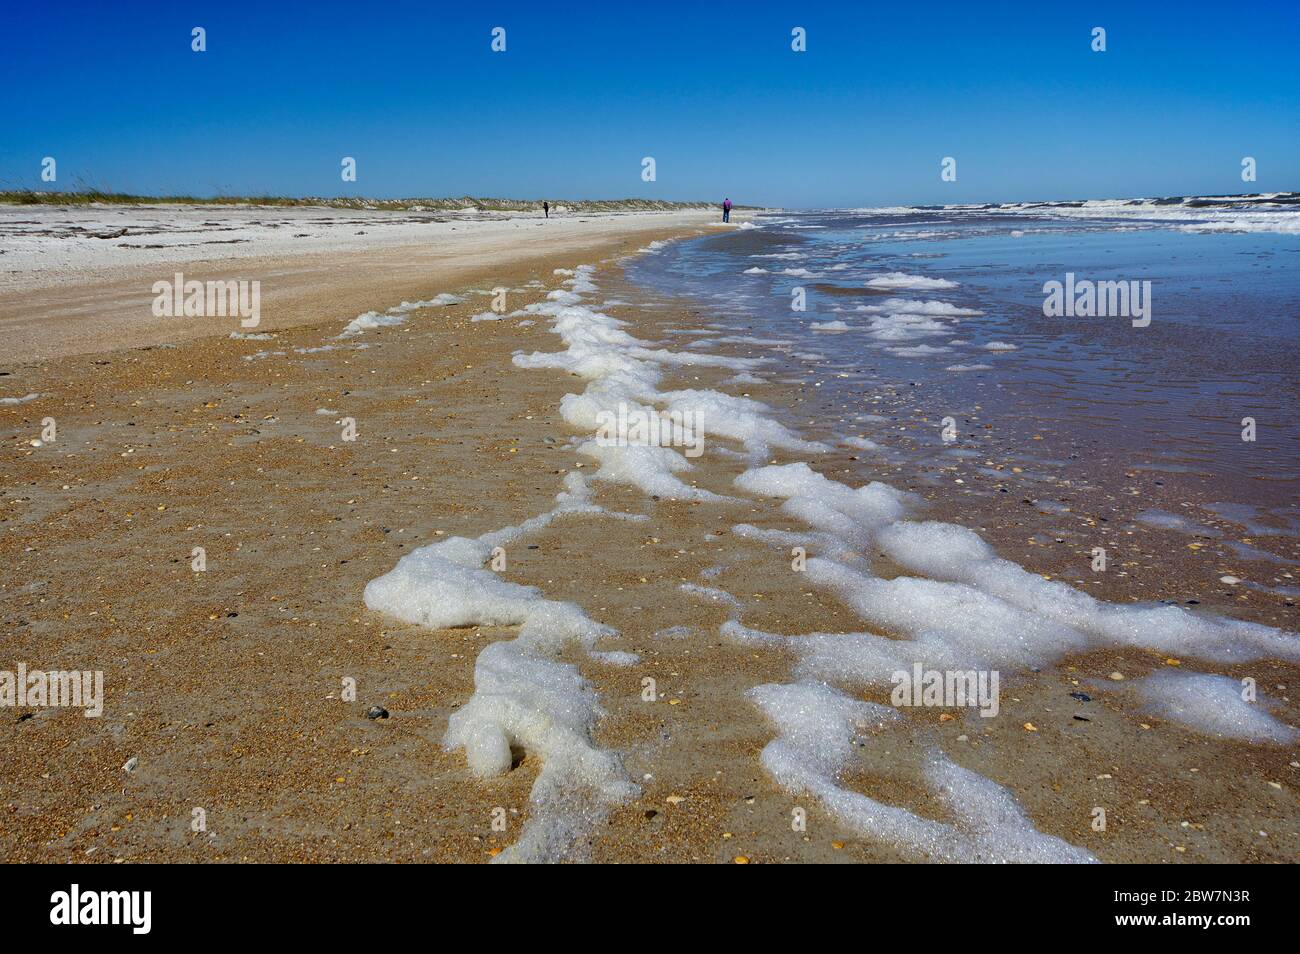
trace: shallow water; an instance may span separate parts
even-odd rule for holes
[[[1110,210],[933,209],[789,213],[759,217],[759,228],[680,242],[629,262],[627,276],[647,290],[698,299],[715,340],[737,333],[761,340],[790,380],[816,370],[824,399],[854,403],[881,385],[919,388],[914,405],[938,431],[942,417],[978,414],[981,430],[1012,441],[1044,440],[1034,452],[1104,467],[1100,481],[1127,467],[1195,475],[1205,490],[1243,503],[1273,506],[1291,502],[1300,486],[1300,422],[1290,410],[1299,395],[1300,211],[1269,209],[1256,224],[1243,214],[1235,231],[1180,207],[1118,214]],[[1067,272],[1080,281],[1150,282],[1150,325],[1135,328],[1131,317],[1045,317],[1045,282],[1066,282]],[[896,273],[953,287],[887,287]],[[1243,417],[1256,420],[1255,441],[1242,440]],[[807,309],[794,310],[791,297],[802,287]],[[837,320],[848,328],[834,333],[814,327]],[[924,307],[938,314],[905,314]]]

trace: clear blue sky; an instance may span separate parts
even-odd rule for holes
[[[741,203],[817,207],[1300,189],[1300,2],[1036,2],[746,3],[604,2],[595,4],[318,1],[293,10],[278,2],[16,2],[6,3],[0,38],[0,187],[38,187],[42,156],[57,158],[60,189],[77,184],[144,193],[429,196],[732,198]],[[1258,159],[1258,180],[1252,187],[1239,179],[1242,156]],[[190,52],[190,29],[206,27],[208,52]],[[789,50],[794,25],[808,29],[808,52]],[[358,159],[358,182],[340,181],[343,156]],[[656,157],[658,181],[641,182],[641,157]],[[1106,27],[1108,52],[1090,51],[1092,27]],[[940,182],[940,160],[957,158],[957,182]],[[490,52],[493,26],[507,28],[507,52]]]

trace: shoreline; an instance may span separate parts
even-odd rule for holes
[[[539,314],[535,325],[469,321],[488,299],[472,297],[360,335],[365,350],[310,351],[324,343],[315,325],[285,329],[273,343],[206,339],[120,354],[107,365],[74,356],[31,373],[78,382],[55,396],[62,443],[33,450],[11,439],[5,489],[22,498],[5,517],[6,611],[20,618],[13,658],[71,667],[111,647],[106,718],[100,723],[74,712],[40,711],[0,745],[1,804],[19,806],[22,831],[0,818],[0,841],[9,859],[89,860],[487,860],[515,842],[531,814],[527,795],[546,764],[532,752],[498,778],[474,779],[462,753],[440,746],[449,718],[471,698],[479,653],[515,636],[515,627],[485,624],[437,632],[362,608],[359,593],[418,544],[494,531],[552,510],[568,476],[597,469],[573,447],[586,436],[560,419],[560,399],[583,388],[571,375],[513,367],[512,351],[555,353],[556,340]],[[916,860],[858,835],[810,802],[780,793],[758,760],[775,733],[745,696],[756,684],[791,683],[794,657],[717,637],[732,610],[703,589],[722,587],[746,600],[744,625],[776,633],[853,632],[860,620],[789,573],[788,558],[735,534],[734,523],[805,536],[798,522],[732,487],[736,461],[706,453],[686,480],[742,504],[657,500],[621,483],[591,482],[604,509],[648,515],[650,522],[570,516],[509,547],[509,580],[537,586],[545,598],[571,600],[624,635],[598,645],[642,657],[632,668],[568,648],[559,657],[579,668],[606,712],[593,729],[594,744],[616,752],[642,794],[611,809],[589,849],[595,860]],[[1118,668],[1133,674],[1160,664],[1146,652],[1096,650],[1032,675],[1017,672],[996,729],[966,715],[938,723],[936,712],[908,713],[907,722],[969,768],[1011,787],[1039,830],[1116,861],[1178,859],[1160,846],[1175,831],[1201,860],[1276,860],[1294,854],[1297,835],[1273,815],[1271,842],[1249,838],[1256,817],[1268,817],[1283,749],[1203,739],[1165,720],[1137,733],[1131,701],[1091,682]],[[500,277],[529,304],[571,288],[552,272],[592,260],[569,252],[515,264]],[[699,322],[699,311],[681,301],[654,307],[610,307],[639,339],[662,340],[668,327]],[[886,802],[935,813],[907,775],[848,779]],[[1095,694],[1091,737],[1057,724],[1065,686]],[[1088,832],[1098,787],[1123,819],[1124,843]],[[717,388],[734,368],[679,367],[680,387]],[[52,409],[45,397],[1,412],[19,433]],[[596,272],[594,302],[627,295],[616,265]],[[848,452],[813,460],[816,469],[857,486]],[[189,806],[211,803],[212,839],[188,832]],[[794,410],[788,385],[732,387]],[[335,421],[355,415],[362,446],[340,443]],[[209,570],[189,571],[193,540],[209,540]],[[641,678],[652,674],[665,698],[651,707],[641,701]],[[337,699],[341,676],[356,674],[357,703]],[[808,834],[790,831],[790,809],[808,808]],[[383,703],[391,718],[366,721],[365,706]],[[506,808],[507,831],[492,830],[493,808]],[[1143,776],[1142,765],[1162,765],[1160,782]],[[141,764],[128,778],[119,767],[134,754]],[[1189,746],[1200,777],[1187,779]],[[38,451],[66,451],[52,466]],[[244,362],[263,349],[287,353]],[[1294,703],[1277,713],[1294,724]]]

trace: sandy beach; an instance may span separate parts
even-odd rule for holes
[[[820,524],[817,500],[780,508],[772,497],[801,461],[854,489],[878,478],[910,496],[907,515],[969,528],[1039,582],[1061,581],[1109,605],[1165,600],[1260,628],[1203,635],[1219,674],[1256,680],[1279,724],[1300,725],[1297,660],[1256,648],[1295,626],[1294,603],[1273,593],[1221,586],[1224,541],[1253,540],[1230,522],[1192,549],[1175,530],[1115,531],[1112,555],[1123,571],[1078,580],[1078,550],[1033,543],[1071,524],[1127,526],[1141,508],[1176,507],[1174,482],[1135,473],[1122,490],[1079,484],[1062,511],[1015,485],[1012,456],[947,465],[957,482],[1005,481],[1026,507],[917,481],[836,440],[844,409],[819,405],[815,369],[799,384],[762,377],[763,345],[721,341],[683,361],[680,333],[709,323],[695,302],[650,296],[624,280],[625,261],[658,243],[719,231],[710,212],[419,222],[314,211],[273,230],[243,211],[129,209],[116,239],[55,238],[57,215],[6,208],[2,227],[40,220],[41,243],[68,259],[1,258],[0,319],[9,347],[0,382],[3,463],[4,667],[104,671],[103,717],[60,708],[0,710],[0,857],[38,862],[595,860],[640,862],[1021,860],[1282,863],[1297,857],[1296,747],[1208,733],[1152,708],[1147,679],[1191,667],[1195,654],[1095,637],[1069,646],[1047,631],[1040,661],[1004,669],[998,718],[951,706],[892,710],[879,686],[846,689],[848,735],[824,700],[788,698],[819,660],[780,636],[863,631],[862,610],[833,585],[836,523]],[[798,440],[760,418],[762,458],[739,426],[753,407],[739,401],[686,472],[599,455],[575,420],[574,398],[605,372],[526,356],[561,353],[566,306],[574,342],[601,342],[662,368],[664,394],[724,393],[762,403],[802,425]],[[149,284],[174,272],[262,281],[262,320],[154,318]],[[431,607],[394,568],[415,549],[461,537],[471,540],[525,524],[501,538],[501,567],[457,569]],[[863,551],[880,579],[952,580],[939,560],[923,572],[874,541]],[[866,836],[848,792],[884,805],[882,837]],[[509,590],[489,612],[475,595],[486,573],[536,591]],[[871,408],[901,431],[912,426],[904,393]],[[819,794],[820,768],[853,750],[861,757]],[[532,695],[486,691],[524,665]],[[911,608],[874,630],[916,639]],[[825,561],[791,573],[791,543]],[[945,611],[976,627],[985,603]],[[184,241],[166,241],[160,219],[186,225]],[[582,619],[556,620],[556,600],[574,603]],[[392,318],[339,335],[360,314]],[[406,612],[429,619],[465,619],[448,627],[402,620]],[[559,627],[520,642],[519,612],[528,628]],[[505,752],[496,752],[495,725],[511,727]],[[594,310],[626,325],[580,323]],[[492,312],[492,288],[505,288],[505,312]],[[803,793],[789,783],[792,763],[806,773]],[[846,752],[816,751],[819,731]],[[108,211],[92,228],[117,231]]]
[[[715,215],[703,211],[541,216],[524,214],[387,212],[305,207],[160,206],[80,207],[0,206],[0,234],[6,252],[0,260],[0,321],[12,358],[25,361],[177,342],[233,330],[263,332],[306,324],[345,321],[368,310],[420,299],[427,289],[490,280],[513,265],[554,254],[616,248],[638,235],[674,234],[674,230],[711,222]],[[189,281],[260,281],[262,319],[254,330],[230,321],[224,330],[214,330],[212,319],[153,316],[154,281],[172,281],[178,271]]]

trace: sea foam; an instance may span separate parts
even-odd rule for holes
[[[515,639],[488,645],[475,663],[475,691],[469,702],[450,717],[444,743],[449,749],[463,749],[471,771],[484,778],[509,772],[517,748],[543,762],[530,796],[530,819],[519,841],[497,857],[497,861],[557,861],[572,856],[582,839],[612,808],[638,794],[616,755],[595,747],[590,734],[602,712],[595,695],[576,667],[552,658],[567,646],[578,645],[602,662],[627,663],[630,654],[600,653],[595,644],[617,632],[591,619],[577,604],[546,600],[536,588],[509,582],[483,565],[494,551],[567,515],[582,514],[641,519],[636,515],[612,514],[591,502],[590,489],[580,474],[570,472],[552,510],[526,521],[473,539],[455,537],[416,549],[402,557],[392,570],[368,583],[363,596],[367,607],[409,623],[440,629],[475,625],[520,627]]]

